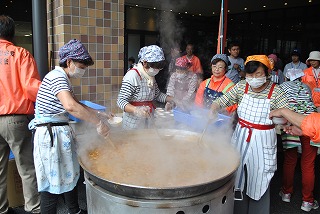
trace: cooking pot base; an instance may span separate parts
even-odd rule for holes
[[[199,196],[180,199],[175,199],[153,200],[132,198],[112,193],[100,187],[90,180],[86,174],[85,176],[86,183],[87,205],[89,214],[102,214],[107,213],[114,214],[112,213],[123,214],[165,214],[187,214],[202,213],[213,214],[222,213],[224,214],[233,213],[233,207],[234,203],[233,196],[234,179],[232,179],[219,188],[211,192]]]

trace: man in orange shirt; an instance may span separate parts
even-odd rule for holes
[[[36,177],[33,159],[33,154],[32,135],[28,128],[28,124],[34,112],[34,103],[36,99],[37,92],[40,85],[40,79],[35,61],[31,54],[24,48],[15,46],[12,42],[15,31],[15,25],[13,20],[7,16],[1,15],[0,18],[0,108],[0,197],[0,213],[13,213],[14,211],[8,207],[7,192],[7,174],[9,153],[11,148],[14,155],[18,171],[22,179],[23,191],[25,203],[25,211],[32,213],[40,213],[40,200],[37,188]]]
[[[275,117],[283,117],[287,119],[293,126],[288,126],[284,127],[284,131],[285,131],[289,134],[298,136],[302,136],[302,135],[310,137],[312,142],[316,143],[320,143],[320,122],[319,124],[320,117],[320,113],[313,113],[309,115],[305,115],[297,113],[291,110],[284,108],[283,108],[271,111],[269,116],[270,118]]]
[[[198,57],[193,54],[194,50],[194,48],[193,44],[188,43],[186,47],[186,55],[182,56],[182,58],[184,58],[189,62],[189,66],[188,70],[197,74],[198,78],[198,84],[200,84],[202,80],[203,76],[202,78],[203,71],[200,60]]]
[[[314,103],[317,108],[317,111],[320,112],[320,52],[318,51],[314,51],[310,52],[309,57],[306,62],[310,67],[304,70],[304,74],[305,74],[302,78],[302,82],[309,86],[310,89],[312,94],[312,98]]]

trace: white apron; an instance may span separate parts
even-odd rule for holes
[[[277,139],[275,130],[271,120],[269,119],[270,107],[270,99],[275,83],[271,88],[267,99],[252,98],[247,94],[249,85],[247,84],[243,98],[238,107],[237,112],[239,116],[239,121],[232,137],[232,143],[240,153],[241,160],[239,168],[237,172],[235,184],[235,191],[243,191],[244,189],[245,178],[244,167],[246,164],[247,172],[247,187],[246,192],[249,197],[255,200],[259,200],[263,196],[267,189],[277,167],[277,160],[276,155],[277,149],[276,145]]]
[[[29,127],[33,129],[35,126],[34,141],[34,151],[33,151],[37,182],[39,192],[46,191],[55,194],[61,194],[73,190],[76,185],[80,175],[80,166],[78,162],[75,143],[76,144],[75,135],[72,129],[69,125],[53,126],[51,127],[52,133],[52,140],[50,135],[49,128],[41,125],[48,123],[56,124],[61,123],[68,123],[68,115],[66,112],[49,117],[44,117],[39,115],[36,107],[35,119],[30,122]]]

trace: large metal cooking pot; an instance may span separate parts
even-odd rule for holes
[[[225,184],[232,179],[239,164],[239,160],[237,152],[229,145],[225,147],[229,155],[231,154],[235,156],[233,165],[234,167],[217,179],[208,182],[185,186],[165,187],[161,188],[157,187],[150,187],[127,184],[116,181],[103,178],[95,174],[88,163],[86,159],[79,157],[80,164],[89,178],[91,180],[97,185],[104,189],[116,194],[133,198],[148,199],[179,199],[199,196],[217,189]],[[157,130],[147,129],[145,130],[115,131],[110,134],[110,138],[117,148],[117,149],[121,149],[121,144],[118,144],[118,140],[124,141],[131,141],[135,136],[139,136],[142,140],[144,136],[153,136],[154,140],[149,143],[161,143],[170,139],[173,143],[177,140],[182,140],[188,137],[195,137],[194,140],[201,136],[199,133],[181,130],[171,129],[165,129]],[[215,140],[213,136],[208,136],[203,139],[204,143],[209,143]],[[220,164],[229,158],[227,157],[223,157],[220,163],[214,163],[216,164]],[[204,146],[198,144],[197,140],[194,141],[194,146]],[[141,155],[143,155],[143,148],[141,148]],[[142,175],[140,179],[144,179]],[[220,141],[215,143],[221,143]],[[106,146],[109,144],[103,144]]]

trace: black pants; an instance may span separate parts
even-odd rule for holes
[[[65,199],[65,202],[68,208],[68,212],[71,214],[75,214],[79,212],[80,210],[78,202],[78,196],[77,185],[72,191],[61,194],[54,194],[47,192],[41,192],[41,203],[40,207],[41,209],[41,213],[48,214],[56,214],[57,212],[57,206],[58,200],[60,195],[63,195]]]
[[[245,171],[245,184],[243,194],[243,200],[241,201],[234,200],[234,214],[269,214],[270,212],[270,183],[268,188],[264,194],[260,199],[256,201],[257,200],[252,199],[246,195],[247,181],[247,170],[246,165],[244,169]]]

